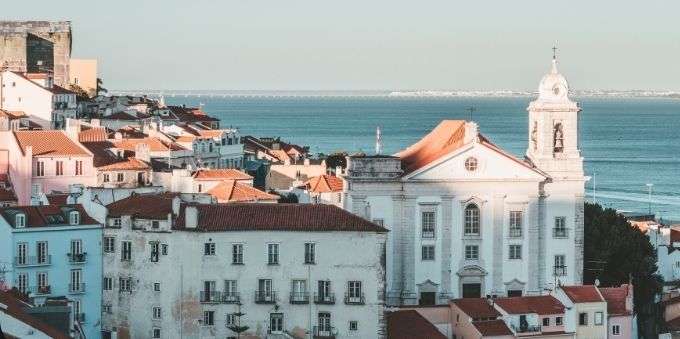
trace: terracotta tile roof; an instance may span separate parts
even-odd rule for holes
[[[487,299],[481,298],[463,298],[459,299],[455,299],[450,302],[454,304],[459,308],[466,314],[470,317],[474,319],[491,318],[496,318],[500,316],[500,314],[493,306],[489,305]]]
[[[187,149],[176,143],[171,143],[165,142],[155,137],[145,137],[147,138],[135,139],[124,139],[113,141],[115,147],[129,151],[134,152],[136,145],[141,143],[145,143],[149,146],[149,150],[153,152],[166,151],[172,151],[185,150]]]
[[[257,189],[249,185],[241,184],[234,180],[225,180],[206,192],[218,199],[218,202],[247,202],[270,201],[278,201],[279,196],[267,193]]]
[[[614,315],[628,315],[632,314],[632,310],[628,310],[626,306],[626,301],[628,297],[629,289],[629,284],[624,284],[619,287],[598,288],[603,297],[607,302],[607,308],[609,316]]]
[[[584,285],[580,286],[560,286],[563,290],[569,298],[569,299],[575,303],[601,302],[605,301],[604,300],[597,289],[594,285]]]
[[[402,168],[405,174],[413,172],[450,153],[463,146],[465,135],[465,121],[461,120],[444,120],[429,133],[419,141],[400,152],[395,155],[402,159]]]
[[[512,336],[513,332],[511,331],[503,320],[498,319],[499,320],[474,321],[473,320],[472,324],[480,333],[483,337],[492,336]]]
[[[94,127],[82,130],[78,135],[79,142],[101,142],[107,140],[107,130],[103,127]]]
[[[343,180],[335,176],[329,175],[322,175],[320,176],[313,177],[304,184],[307,189],[312,192],[318,193],[339,192],[343,192]]]
[[[6,117],[11,120],[18,119],[23,118],[21,117],[26,117],[25,113],[21,111],[9,111],[1,109],[0,110],[0,117]]]
[[[107,205],[108,217],[119,217],[124,215],[128,215],[136,218],[149,219],[154,219],[158,220],[167,219],[168,214],[172,213],[172,202],[174,197],[179,195],[176,193],[163,193],[161,194],[134,194],[126,198]]]
[[[89,216],[80,204],[68,205],[50,205],[28,206],[17,206],[0,208],[0,213],[10,225],[14,226],[14,216],[18,213],[24,213],[27,219],[26,224],[26,228],[37,227],[62,226],[69,225],[69,219],[67,213],[73,210],[80,212],[80,221],[79,225],[95,225],[99,223]]]
[[[138,159],[134,158],[134,152],[128,151],[124,151],[125,155],[121,158],[112,153],[109,149],[115,147],[115,145],[108,141],[102,142],[84,142],[83,146],[90,150],[94,156],[93,161],[94,166],[100,171],[121,170],[147,170],[151,168],[147,163]]]
[[[16,202],[17,198],[13,190],[8,188],[0,188],[0,201],[3,202],[12,202],[12,201]]]
[[[199,214],[197,231],[211,232],[216,231],[290,231],[313,232],[341,231],[356,232],[371,232],[386,233],[386,229],[382,227],[335,206],[320,204],[268,204],[246,203],[229,203],[225,204],[196,205]],[[185,230],[184,213],[180,214],[173,228]]]
[[[671,244],[675,243],[676,242],[680,242],[680,230],[673,228],[671,228],[670,233],[670,240]]]
[[[552,296],[545,295],[547,296],[524,296],[520,297],[498,298],[494,300],[497,305],[509,314],[520,314],[535,313],[541,315],[562,314],[566,311],[564,305],[558,300]]]
[[[50,205],[66,205],[69,194],[63,193],[64,194],[61,193],[57,194],[50,194],[46,195],[48,201]]]
[[[193,173],[193,178],[196,180],[251,180],[254,178],[248,174],[236,169],[199,169]]]
[[[44,333],[50,337],[56,339],[65,339],[70,337],[65,333],[63,333],[50,325],[35,317],[27,313],[24,309],[31,307],[32,305],[20,300],[9,292],[0,291],[0,303],[7,307],[0,307],[0,311]]]
[[[48,73],[36,73],[26,72],[28,73],[24,73],[24,77],[28,79],[47,79],[48,77]]]
[[[283,150],[269,150],[267,153],[278,160],[282,162],[284,162],[287,160],[291,160],[291,157]]]
[[[47,88],[54,94],[75,94],[75,92],[57,85],[53,85],[51,88]]]
[[[399,310],[401,311],[390,312],[386,314],[387,322],[387,337],[390,339],[444,339],[447,337],[440,332],[437,328],[418,312],[414,310]]]
[[[63,131],[53,130],[45,130],[41,131],[15,131],[14,134],[19,145],[24,153],[29,145],[33,147],[33,156],[90,156],[82,147],[67,137]]]

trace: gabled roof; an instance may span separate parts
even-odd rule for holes
[[[459,308],[466,314],[473,319],[494,318],[494,319],[500,316],[500,314],[493,306],[489,304],[488,300],[483,298],[463,298],[459,299],[455,299],[450,302],[454,304]]]
[[[510,314],[522,314],[535,313],[541,315],[562,314],[566,311],[564,305],[557,299],[552,296],[547,295],[543,296],[524,296],[520,297],[498,298],[493,301],[503,310]]]
[[[118,140],[113,141],[113,144],[118,148],[134,152],[136,145],[141,143],[145,143],[149,146],[149,150],[153,152],[166,151],[172,151],[185,150],[187,149],[176,143],[171,143],[165,142],[156,137],[147,137],[145,138],[135,139],[129,138]]]
[[[259,190],[249,185],[239,183],[235,180],[225,180],[206,192],[217,198],[219,202],[247,202],[270,201],[278,201],[279,196],[267,193]]]
[[[90,128],[84,129],[78,134],[78,138],[80,142],[101,142],[107,140],[107,130],[103,127],[92,127]]]
[[[93,162],[94,166],[100,171],[115,170],[145,170],[150,169],[150,166],[145,162],[133,157],[134,152],[126,151],[125,157],[121,158],[113,154],[109,149],[113,148],[116,146],[107,140],[102,142],[83,142],[83,145],[94,155]]]
[[[288,231],[311,232],[329,232],[333,231],[350,232],[369,232],[386,233],[386,229],[382,227],[335,206],[322,204],[269,204],[247,203],[227,203],[225,204],[195,205],[198,211],[198,227],[194,229],[185,229],[185,213],[180,213],[173,228],[181,230],[208,232],[231,231]]]
[[[193,178],[196,180],[208,180],[212,181],[217,180],[251,180],[254,178],[248,174],[236,169],[199,169],[193,173]]]
[[[312,192],[319,193],[338,192],[342,192],[343,188],[343,180],[335,176],[329,175],[322,175],[313,177],[304,184],[307,189]]]
[[[14,134],[17,141],[23,152],[25,153],[28,146],[33,148],[33,156],[90,156],[84,149],[69,138],[63,131],[55,130],[42,130],[38,131],[15,131]]]
[[[632,310],[628,310],[626,306],[626,302],[629,295],[629,284],[624,284],[619,287],[599,288],[600,293],[607,302],[607,308],[609,316],[616,315],[628,315],[632,314]]]
[[[49,205],[29,206],[17,206],[0,208],[0,213],[11,226],[15,228],[15,216],[20,213],[26,214],[26,228],[60,226],[70,226],[69,222],[68,213],[72,211],[78,211],[80,215],[79,225],[95,225],[99,223],[89,216],[80,204],[65,205],[58,205],[53,204]]]
[[[439,331],[437,327],[415,310],[401,310],[399,311],[390,312],[386,314],[387,322],[387,337],[390,339],[446,339],[446,336]]]
[[[578,286],[560,286],[570,300],[575,303],[603,302],[604,300],[600,294],[596,286],[592,285],[582,285]]]
[[[161,194],[134,194],[124,199],[119,200],[106,206],[108,211],[108,217],[119,217],[124,215],[128,215],[136,218],[149,219],[154,219],[158,220],[167,219],[168,214],[173,213],[172,204],[173,198],[179,195],[176,193],[163,193]]]
[[[507,325],[503,320],[498,319],[496,320],[473,321],[472,324],[480,333],[483,337],[498,336],[512,336],[513,332],[509,329]]]
[[[131,121],[136,120],[140,120],[149,118],[149,116],[141,113],[136,113],[136,115],[133,115],[133,113],[123,112],[125,111],[120,111],[107,116],[103,116],[99,119],[112,120],[129,120]]]

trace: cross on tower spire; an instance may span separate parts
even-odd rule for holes
[[[557,59],[556,58],[556,52],[558,48],[555,46],[552,47],[553,53],[553,60]]]

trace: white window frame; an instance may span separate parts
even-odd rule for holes
[[[464,248],[464,256],[465,260],[479,260],[480,251],[479,250],[479,246],[477,245],[465,245]]]
[[[243,265],[244,263],[244,244],[237,243],[239,244],[232,244],[232,264]]]
[[[424,261],[434,261],[436,256],[435,251],[435,245],[422,245],[421,248],[421,260]]]
[[[278,265],[279,263],[279,249],[280,247],[278,243],[270,243],[268,244],[267,245],[267,252],[268,262],[267,260],[268,265]]]
[[[509,246],[509,252],[508,259],[511,260],[521,260],[522,258],[522,245],[518,244],[512,244],[510,245]]]
[[[307,242],[305,244],[304,257],[305,255],[304,262],[306,264],[315,264],[316,262],[316,243],[311,242]]]
[[[160,320],[162,317],[162,310],[160,306],[154,306],[152,309],[152,319],[156,320]]]

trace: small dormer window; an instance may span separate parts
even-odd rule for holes
[[[71,211],[69,214],[69,224],[72,225],[76,225],[80,224],[80,213],[77,211]]]
[[[15,227],[18,228],[24,228],[26,225],[26,218],[25,214],[21,213],[15,215]]]

